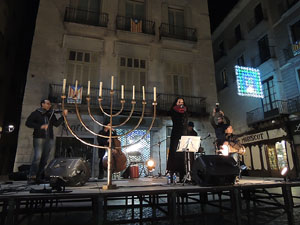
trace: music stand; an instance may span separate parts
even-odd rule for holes
[[[201,137],[199,136],[182,136],[180,140],[179,141],[178,147],[176,152],[183,152],[185,157],[184,156],[185,163],[185,167],[186,173],[184,177],[183,184],[187,181],[191,182],[191,173],[190,156],[189,152],[198,152],[199,146],[200,148]]]

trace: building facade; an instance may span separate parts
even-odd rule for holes
[[[253,1],[241,0],[236,5],[214,32],[212,35],[218,97],[221,107],[232,120],[235,133],[241,135],[241,140],[248,150],[244,158],[245,163],[249,167],[252,174],[266,176],[278,176],[281,169],[287,166],[291,176],[298,176],[299,170],[299,138],[295,127],[299,122],[299,67],[300,63],[299,46],[300,35],[299,31],[300,25],[300,2],[296,0],[257,0]],[[235,71],[235,65],[259,69],[262,86],[263,98],[247,97],[238,95],[237,77]]]
[[[109,104],[109,93],[111,76],[114,76],[115,102],[114,109],[118,111],[121,85],[125,85],[125,101],[124,114],[113,122],[117,124],[121,123],[130,111],[133,85],[135,86],[137,104],[133,119],[119,130],[120,133],[132,128],[137,122],[141,113],[142,86],[145,86],[147,103],[145,118],[138,130],[142,132],[148,130],[152,117],[153,87],[157,87],[157,118],[147,143],[139,147],[142,153],[146,147],[148,152],[146,158],[153,157],[156,162],[161,161],[161,170],[165,172],[167,152],[171,122],[166,113],[177,96],[183,96],[189,108],[190,117],[195,123],[195,128],[202,137],[213,131],[208,122],[208,110],[217,102],[212,49],[207,2],[208,1],[151,0],[41,0],[37,17],[24,98],[17,153],[15,161],[15,171],[21,164],[30,164],[32,155],[32,131],[24,125],[26,118],[38,105],[42,98],[48,98],[59,107],[63,78],[67,79],[67,92],[77,79],[82,92],[82,97],[80,109],[82,115],[97,133],[100,129],[88,119],[86,96],[87,84],[91,80],[91,109],[96,119],[103,122],[103,114],[99,112],[98,102],[99,82],[103,81],[103,106],[107,111]],[[68,145],[75,149],[77,156],[84,152],[92,152],[95,161],[96,149],[91,149],[74,142],[74,138],[62,126],[56,130],[56,147],[53,152],[57,157],[67,155],[71,150],[67,150]],[[79,122],[75,115],[74,104],[66,104],[70,111],[69,119],[70,123],[80,136],[96,144],[96,137],[85,130]],[[203,144],[208,153],[213,151],[213,141],[207,141]],[[131,142],[127,139],[123,142]]]

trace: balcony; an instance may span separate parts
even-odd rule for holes
[[[283,57],[284,55],[283,59],[283,63],[280,64],[286,64],[290,59],[294,57],[293,46],[291,45],[287,45],[283,50],[282,48]]]
[[[155,22],[146,20],[144,19],[139,19],[130,17],[118,16],[117,15],[116,22],[116,27],[118,30],[122,30],[127,31],[141,33],[155,35]]]
[[[288,100],[288,110],[290,114],[295,113],[299,113],[300,111],[300,96],[297,96]]]
[[[255,68],[256,68],[262,64],[270,59],[275,58],[276,58],[275,48],[274,46],[270,46],[265,50],[267,51],[265,51],[260,54],[256,56],[251,58],[251,66]]]
[[[82,24],[97,26],[103,27],[107,27],[108,21],[108,14],[106,13],[91,12],[91,11],[84,10],[73,8],[67,7],[65,11],[65,15],[64,20],[66,22],[72,22]]]
[[[189,113],[193,116],[207,116],[206,107],[206,102],[205,98],[201,97],[187,96],[183,96],[188,108]],[[167,115],[168,112],[177,95],[169,94],[165,94],[157,93],[157,114],[163,116]],[[49,84],[49,100],[54,103],[60,103],[61,101],[62,85],[56,84]],[[91,87],[91,110],[99,112],[98,99],[98,88],[94,87]],[[153,92],[146,92],[146,97],[147,101],[145,113],[146,116],[151,116],[153,107],[152,105],[153,97]],[[110,109],[110,89],[103,89],[102,95],[103,97],[102,105],[105,110]],[[136,115],[140,114],[142,110],[142,103],[141,105],[142,98],[142,92],[135,92],[135,98],[137,102],[135,109],[135,113]],[[124,112],[129,112],[131,109],[131,103],[132,91],[125,91],[125,98],[126,102],[124,106]],[[83,91],[82,102],[80,105],[83,111],[87,111],[86,93],[87,87],[83,85]],[[120,103],[120,90],[116,90],[114,96],[114,107],[119,109]],[[74,108],[74,104],[67,104],[68,108]]]
[[[197,42],[197,40],[196,29],[192,28],[177,26],[172,24],[168,24],[162,23],[160,27],[159,26],[160,38],[165,37],[183,40],[194,41],[192,42]]]
[[[276,117],[282,114],[288,114],[289,112],[289,107],[288,101],[286,101],[278,100],[273,103],[273,109],[265,112],[262,106],[246,113],[247,123],[249,125],[266,120]]]

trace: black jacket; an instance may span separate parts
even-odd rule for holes
[[[63,122],[63,116],[58,119],[56,117],[53,110],[46,111],[45,109],[41,108],[39,108],[30,114],[26,121],[25,125],[30,128],[34,129],[33,133],[33,137],[36,138],[44,138],[49,137],[47,138],[53,139],[53,125],[57,127]],[[45,124],[49,124],[48,128],[47,130],[43,129],[41,129],[41,126]]]

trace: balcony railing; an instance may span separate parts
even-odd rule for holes
[[[184,99],[188,107],[188,112],[194,115],[206,115],[206,102],[205,98],[201,97],[187,96],[182,96]],[[165,94],[157,93],[157,111],[158,115],[166,115],[175,99],[178,95],[169,94]],[[61,101],[62,85],[58,84],[49,84],[49,100],[54,103],[60,103]],[[90,92],[91,100],[91,105],[92,109],[99,109],[98,102],[98,88],[94,87],[91,87],[91,94]],[[102,105],[104,109],[108,109],[110,106],[110,89],[103,89],[102,94],[103,102],[102,100]],[[146,108],[146,116],[147,114],[151,115],[152,113],[153,92],[146,92],[146,97],[147,101]],[[132,91],[125,91],[125,98],[126,102],[124,107],[124,111],[127,112],[131,110],[131,105]],[[135,109],[135,111],[137,114],[141,113],[142,107],[141,101],[142,99],[142,92],[135,92],[135,98],[137,102]],[[114,96],[114,105],[116,109],[119,109],[120,101],[121,97],[120,94],[120,90],[116,90]],[[82,100],[83,110],[85,110],[87,102],[86,101],[86,93],[87,87],[83,86],[83,93]],[[72,107],[71,105],[68,106]]]
[[[287,45],[283,50],[282,48],[283,56],[284,56],[283,60],[283,64],[287,63],[288,60],[294,57],[293,50],[293,46],[291,45]]]
[[[297,96],[288,100],[288,110],[290,114],[298,112],[300,112],[300,96]]]
[[[256,68],[257,67],[261,65],[263,63],[272,58],[276,58],[275,47],[273,46],[269,46],[267,51],[267,48],[266,51],[265,51],[261,54],[251,58],[251,66]]]
[[[118,30],[122,30],[134,32],[138,32],[147,34],[151,34],[154,35],[155,33],[155,22],[146,20],[144,19],[138,19],[130,17],[118,16],[117,15],[116,22],[116,27]]]
[[[73,8],[67,7],[65,11],[65,16],[64,21],[68,22],[72,22],[82,24],[92,25],[96,26],[107,27],[108,21],[108,14],[106,13],[101,13],[84,10]]]
[[[247,123],[249,125],[258,122],[275,117],[280,115],[281,114],[288,114],[289,112],[289,107],[288,101],[276,100],[278,101],[276,101],[272,103],[273,109],[268,111],[264,111],[263,107],[260,107],[246,113]]]
[[[166,37],[184,40],[194,41],[196,42],[197,40],[196,29],[192,28],[177,26],[172,24],[168,24],[162,23],[160,27],[159,26],[160,37]]]

